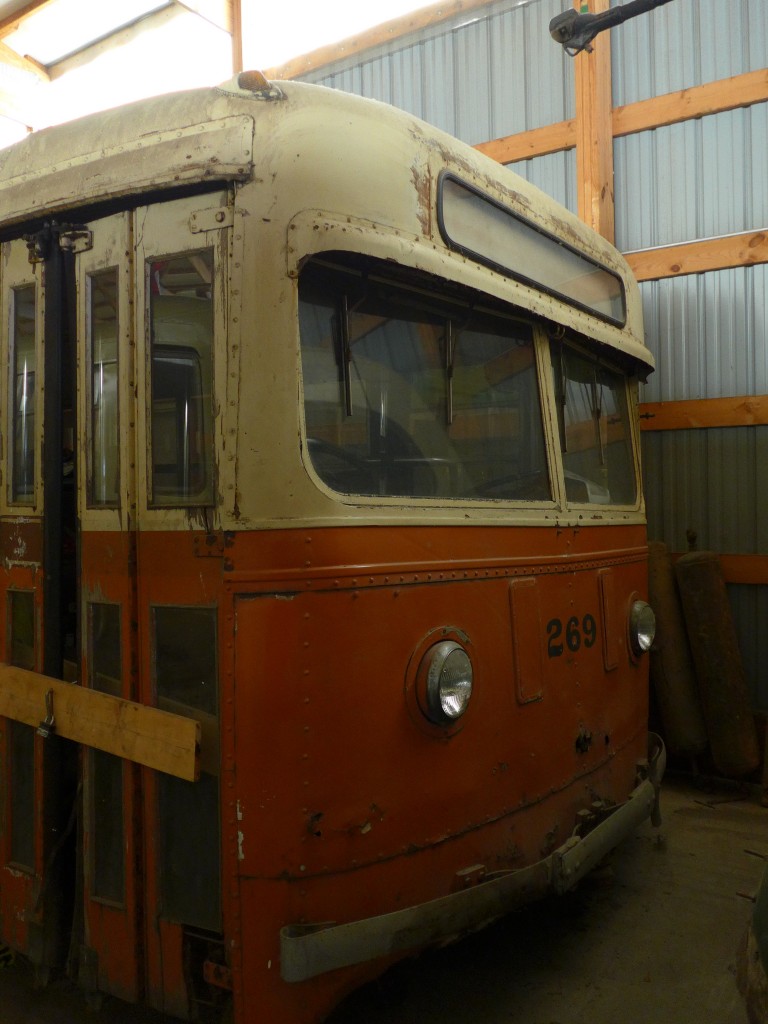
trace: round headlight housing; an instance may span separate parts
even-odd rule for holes
[[[630,610],[629,633],[633,653],[638,656],[651,649],[656,633],[656,618],[652,608],[647,602],[638,599],[633,602]]]
[[[473,669],[468,653],[457,641],[445,640],[431,646],[424,656],[419,670],[420,684],[420,705],[423,713],[432,723],[442,726],[453,726],[466,712],[472,694],[473,682]]]

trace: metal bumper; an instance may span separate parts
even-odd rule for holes
[[[612,849],[649,816],[658,824],[658,790],[666,765],[666,751],[660,738],[652,735],[645,776],[631,793],[628,799],[583,838],[573,836],[547,857],[524,868],[485,875],[483,881],[469,888],[429,902],[386,914],[343,924],[327,923],[290,925],[281,929],[281,976],[285,982],[300,982],[333,970],[437,944],[445,944],[482,927],[509,912],[549,893],[562,894],[574,886]]]

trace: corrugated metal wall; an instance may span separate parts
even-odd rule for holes
[[[302,76],[304,79],[392,103],[472,144],[558,122],[574,116],[573,78],[568,59],[552,41],[548,31],[549,20],[563,9],[563,0],[504,0],[394,41],[384,47]]]
[[[393,103],[473,144],[567,120],[575,115],[573,63],[549,37],[549,20],[569,6],[569,0],[504,0],[304,76],[308,80]],[[624,252],[762,229],[768,225],[768,104],[763,103],[614,140],[616,243]],[[648,341],[659,367],[643,390],[642,401],[663,401],[768,394],[768,265],[642,283]],[[696,532],[699,545],[727,553],[768,553],[768,427],[647,432],[644,436],[649,533],[678,552],[686,549],[688,529]],[[764,0],[675,0],[612,31],[613,106],[619,106],[768,67],[768,2]],[[730,591],[755,706],[768,710],[768,629],[768,586],[730,586]],[[513,169],[576,211],[576,164],[573,150],[515,163]]]
[[[614,140],[617,247],[626,251],[694,241],[765,228],[768,223],[768,104],[762,103]],[[657,359],[657,370],[641,393],[641,401],[666,401],[768,394],[768,265],[761,265],[641,283],[647,340]],[[768,426],[651,432],[644,435],[645,477],[650,536],[666,541],[673,551],[686,551],[688,530],[696,532],[698,547],[731,554],[768,554]],[[612,34],[613,102],[617,106],[765,68],[768,64],[768,4],[763,0],[675,0],[649,15],[629,22]],[[768,586],[730,585],[729,591],[755,708],[768,709],[768,678],[764,668],[768,651]]]
[[[648,14],[629,21],[612,33],[613,103],[618,106],[764,68],[768,59],[766,48],[768,37],[768,4],[763,0],[675,0]],[[616,0],[610,6],[619,6]]]

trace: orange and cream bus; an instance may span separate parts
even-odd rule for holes
[[[639,463],[637,385],[653,368],[643,337],[638,289],[622,256],[572,215],[510,171],[403,112],[341,93],[246,73],[228,86],[153,99],[41,132],[0,154],[1,335],[0,636],[0,941],[31,960],[41,977],[66,969],[92,999],[105,992],[186,1019],[261,1024],[315,1024],[345,993],[416,950],[455,939],[538,895],[566,890],[655,809],[665,752],[647,733],[647,653],[655,627],[646,596],[647,545]]]

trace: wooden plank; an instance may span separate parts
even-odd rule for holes
[[[583,51],[574,58],[576,97],[576,152],[578,215],[590,226],[610,242],[614,242],[614,228],[615,212],[614,204],[610,32],[603,32],[594,39],[592,52]],[[584,13],[586,8],[592,14],[604,13],[610,6],[610,0],[589,0],[575,5]]]
[[[196,720],[126,700],[9,665],[0,663],[0,715],[37,728],[46,717],[46,695],[52,691],[56,735],[110,753],[191,782],[199,778],[199,763],[201,726]]]
[[[500,138],[475,145],[477,150],[504,164],[574,148],[576,144],[576,121],[573,119],[566,121]]]
[[[624,254],[638,281],[652,280],[742,266],[748,266],[768,262],[768,229],[762,231],[752,232],[634,252]]]
[[[615,108],[612,117],[613,136],[622,136],[758,103],[768,101],[768,68],[663,95],[658,97]]]
[[[653,431],[745,426],[768,425],[768,395],[754,396],[738,396],[715,399],[686,400],[670,402],[644,403],[640,404],[640,422],[642,431]]]
[[[431,27],[456,16],[490,6],[495,0],[445,0],[422,8],[414,12],[392,19],[360,33],[296,57],[279,66],[262,70],[269,79],[288,80],[378,46],[392,43],[405,35]]]

